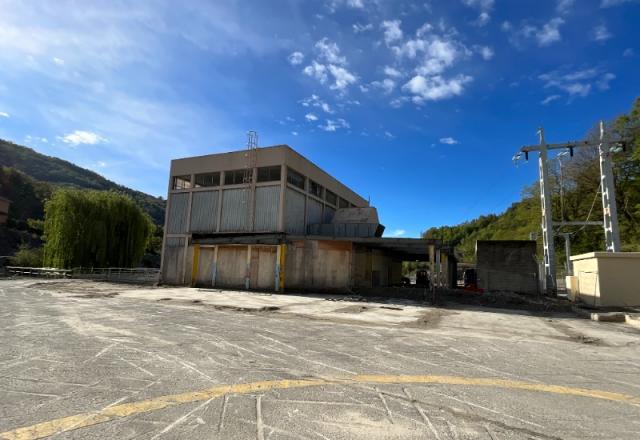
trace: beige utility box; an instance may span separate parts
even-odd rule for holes
[[[588,305],[599,307],[619,307],[640,306],[640,252],[593,252],[571,257],[574,273],[570,283],[570,295],[573,300],[582,302]]]

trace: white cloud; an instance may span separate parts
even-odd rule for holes
[[[333,113],[333,110],[329,104],[321,99],[318,95],[313,94],[309,97],[304,99],[299,102],[305,107],[313,107],[322,109],[325,112],[330,114]]]
[[[625,57],[631,57],[635,55],[635,51],[631,48],[628,48],[624,50],[623,55]]]
[[[350,128],[350,126],[348,122],[341,118],[339,118],[335,120],[327,119],[325,124],[318,127],[322,129],[322,130],[330,132],[334,132],[341,128]]]
[[[344,91],[348,86],[357,82],[357,77],[345,68],[331,64],[329,64],[328,67],[329,71],[334,78],[334,83],[329,87],[335,90]]]
[[[459,144],[459,141],[451,137],[444,137],[439,140],[441,144],[452,145]]]
[[[365,24],[356,23],[352,25],[353,32],[357,34],[372,30],[373,28],[373,24],[369,23]]]
[[[478,17],[472,24],[479,27],[483,27],[487,25],[490,21],[491,17],[487,12],[481,12]]]
[[[380,81],[373,81],[370,86],[383,90],[384,93],[387,94],[391,93],[394,89],[396,85],[395,81],[389,78],[385,78],[384,80]]]
[[[325,65],[321,64],[314,60],[311,64],[307,66],[303,69],[303,73],[316,79],[322,84],[326,83],[328,79],[327,71],[327,67]]]
[[[56,57],[54,57],[52,60],[56,65],[62,66],[66,63],[65,62],[63,59]]]
[[[415,37],[400,41],[390,47],[396,58],[396,64],[403,67],[410,63],[415,63],[413,69],[414,73],[412,78],[402,86],[402,91],[410,94],[414,103],[421,104],[427,101],[435,101],[463,94],[464,86],[472,80],[470,76],[463,74],[459,74],[454,77],[446,77],[445,72],[473,53],[462,43],[456,39],[457,32],[454,28],[448,29],[442,21],[436,26],[426,23],[416,31]],[[477,49],[482,56],[489,57],[494,56],[490,47],[483,51],[478,45]],[[396,108],[400,107],[406,100],[394,99],[390,104]]]
[[[484,60],[489,60],[493,58],[494,57],[494,53],[493,49],[487,46],[476,47],[478,53],[481,55]]]
[[[466,5],[470,7],[474,7],[483,10],[489,10],[493,7],[494,3],[494,0],[462,0],[462,2]]]
[[[304,54],[298,51],[291,53],[287,58],[290,64],[295,66],[301,64],[304,60]]]
[[[415,76],[403,86],[403,90],[407,91],[413,94],[413,101],[418,104],[424,103],[426,101],[436,101],[460,95],[463,93],[465,85],[472,81],[472,77],[462,74],[450,79],[446,79],[440,76],[427,77],[420,75]]]
[[[384,37],[385,41],[388,45],[403,38],[403,33],[400,27],[401,21],[399,20],[386,20],[382,22],[381,26],[384,30]]]
[[[603,24],[596,26],[593,30],[593,32],[592,37],[594,41],[604,41],[609,39],[614,35],[612,35],[604,24]]]
[[[638,0],[602,0],[600,6],[601,8],[605,8],[622,5],[622,4],[627,3],[638,2]]]
[[[393,67],[389,66],[385,66],[384,69],[384,74],[390,77],[397,78],[402,77],[403,75],[404,74],[397,69]]]
[[[329,74],[332,78],[330,89],[344,92],[349,86],[358,82],[358,77],[347,69],[347,62],[346,58],[340,54],[340,50],[337,44],[324,37],[315,44],[315,49],[318,54],[318,59],[313,61],[303,69],[303,73],[318,80],[321,84],[325,84],[329,82]]]
[[[565,14],[569,12],[569,11],[573,6],[575,2],[575,0],[557,0],[556,7],[556,11],[560,14]]]
[[[341,65],[346,65],[346,58],[340,55],[340,50],[338,46],[335,42],[330,41],[327,37],[325,37],[315,43],[315,47],[319,54],[319,58],[325,60],[327,63]]]
[[[395,137],[391,132],[387,131],[385,131],[384,134],[385,137],[389,139],[394,139]]]
[[[318,118],[315,114],[311,113],[307,113],[305,116],[305,119],[308,121],[317,121],[318,119]]]
[[[395,108],[399,108],[407,102],[408,102],[410,98],[406,96],[402,96],[392,99],[390,102],[391,107]]]
[[[401,237],[406,235],[406,230],[402,229],[396,229],[389,235],[392,237]]]
[[[559,95],[550,95],[540,102],[543,105],[547,105],[554,101],[555,101],[561,98],[561,96]]]
[[[84,144],[93,145],[106,142],[108,140],[93,132],[80,130],[75,130],[75,131],[66,135],[62,137],[62,141],[73,145],[77,145]]]
[[[2,111],[0,111],[0,117],[4,118],[8,118],[10,117],[9,113]]]
[[[536,33],[536,38],[540,46],[546,46],[561,40],[561,36],[559,31],[559,27],[565,22],[562,18],[553,18],[539,30]]]
[[[294,136],[298,136],[299,133],[295,131],[293,131],[290,133]]]
[[[329,0],[326,5],[329,10],[333,13],[340,7],[346,7],[356,9],[362,9],[365,7],[364,0]]]
[[[615,77],[613,73],[603,72],[597,68],[589,68],[566,73],[557,70],[538,76],[544,83],[544,88],[551,88],[563,91],[571,97],[583,97],[588,96],[595,88],[602,91],[610,89],[610,83]]]
[[[548,46],[561,40],[560,26],[565,22],[561,17],[556,17],[540,27],[523,22],[518,26],[514,26],[508,21],[503,22],[501,29],[505,32],[509,33],[509,40],[515,47],[521,47],[526,41],[535,40],[540,47]]]

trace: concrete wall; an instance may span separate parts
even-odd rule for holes
[[[606,252],[595,252],[571,257],[573,265],[574,278],[572,282],[575,291],[571,293],[575,299],[590,305],[598,307],[617,307],[640,306],[640,252],[618,252],[614,253]]]
[[[351,262],[352,246],[351,242],[311,240],[302,240],[293,242],[287,246],[286,257],[285,282],[285,289],[292,290],[344,291],[350,287],[351,279]]]
[[[510,291],[519,293],[535,295],[539,293],[538,278],[538,266],[536,258],[536,241],[500,240],[476,241],[476,267],[478,275],[478,286],[487,291]]]

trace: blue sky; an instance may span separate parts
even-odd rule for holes
[[[260,146],[287,143],[376,205],[389,235],[416,236],[427,227],[458,223],[482,214],[501,212],[520,197],[522,187],[536,180],[536,161],[515,167],[510,160],[519,146],[536,142],[536,128],[544,124],[549,142],[580,138],[600,118],[608,119],[628,110],[640,91],[640,1],[630,0],[463,0],[404,2],[391,0],[149,1],[0,1],[0,137],[73,162],[130,187],[165,197],[170,159],[244,148],[247,129],[258,130]]]

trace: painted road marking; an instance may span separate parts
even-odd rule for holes
[[[11,440],[35,440],[56,434],[94,425],[129,416],[194,402],[205,401],[232,394],[247,394],[279,389],[299,388],[338,384],[343,385],[366,383],[367,384],[433,384],[490,387],[584,397],[611,401],[640,406],[640,397],[620,393],[510,380],[485,378],[427,375],[357,375],[351,377],[316,379],[284,380],[263,381],[232,385],[219,386],[199,391],[163,396],[151,399],[112,406],[100,410],[57,419],[0,433],[0,439]]]

